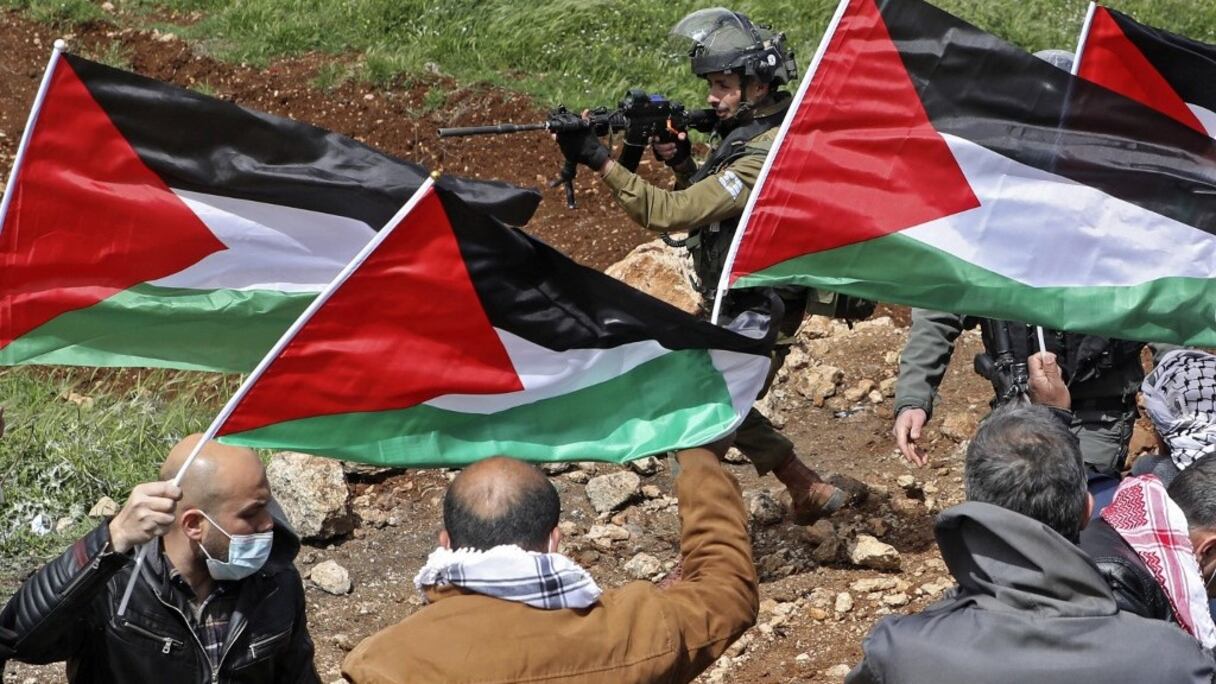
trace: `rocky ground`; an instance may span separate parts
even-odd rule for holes
[[[859,658],[862,637],[881,616],[920,609],[951,584],[932,541],[933,513],[961,500],[962,448],[986,409],[987,385],[970,371],[970,359],[980,349],[977,336],[965,333],[943,387],[939,411],[924,440],[932,459],[927,469],[912,469],[895,454],[889,434],[894,376],[906,332],[907,310],[883,309],[878,317],[849,328],[826,319],[810,318],[763,408],[793,438],[802,457],[823,472],[847,474],[866,482],[872,495],[864,506],[803,529],[786,522],[783,488],[740,461],[729,465],[746,492],[762,598],[760,620],[702,680],[747,682],[836,681]],[[542,109],[515,95],[483,89],[458,89],[439,78],[386,89],[351,83],[320,91],[308,83],[324,59],[312,56],[259,69],[216,63],[170,35],[123,31],[98,23],[68,36],[78,53],[121,55],[138,73],[200,89],[253,108],[301,119],[351,135],[384,150],[450,173],[542,186],[560,164],[556,147],[542,135],[438,141],[436,127],[543,117]],[[421,608],[411,579],[434,545],[440,522],[440,500],[451,473],[436,471],[376,471],[306,457],[280,456],[272,464],[277,490],[302,530],[313,535],[297,561],[308,588],[309,618],[323,682],[338,681],[340,660],[359,640]],[[563,498],[564,551],[590,569],[603,587],[661,579],[678,558],[678,524],[668,461],[650,459],[627,468],[592,464],[546,467]],[[545,201],[528,229],[583,263],[605,269],[651,238],[615,208],[588,173],[578,181],[579,209],[567,210],[558,191],[545,189]],[[0,172],[7,172],[56,31],[0,11]],[[681,285],[683,263],[659,245],[649,244],[609,272],[687,308],[693,301]],[[62,666],[33,667],[14,664],[3,682],[63,682]],[[429,110],[427,94],[434,87],[448,92],[441,107]],[[647,161],[642,171],[657,178],[661,169]],[[309,510],[297,510],[293,501],[309,501]]]

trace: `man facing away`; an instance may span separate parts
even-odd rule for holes
[[[981,682],[996,684],[1074,684],[1124,682],[1210,683],[1216,670],[1210,657],[1193,638],[1172,625],[1120,611],[1113,594],[1092,561],[1075,545],[1093,504],[1086,490],[1086,472],[1077,439],[1068,430],[1068,394],[1053,356],[1038,353],[1030,359],[1031,392],[1049,406],[1011,405],[997,409],[982,423],[967,452],[964,477],[967,501],[940,514],[935,531],[941,554],[958,585],[953,594],[917,614],[884,618],[863,643],[864,659],[845,680],[850,684],[936,682],[942,684]]]
[[[415,580],[430,605],[362,641],[343,663],[343,675],[356,684],[415,682],[453,683],[539,681],[626,683],[692,681],[756,620],[759,593],[738,483],[718,465],[730,442],[725,439],[708,447],[679,451],[676,490],[681,514],[683,578],[665,590],[643,580],[602,593],[588,573],[558,552],[560,503],[555,489],[540,470],[523,462],[498,456],[463,469],[446,492],[440,545]]]
[[[0,628],[14,632],[13,659],[38,664],[67,660],[67,677],[72,684],[153,682],[194,683],[310,683],[319,681],[313,663],[313,645],[307,629],[302,581],[292,562],[299,549],[298,537],[270,513],[271,494],[262,463],[252,450],[207,442],[178,487],[169,482],[200,437],[195,434],[174,447],[161,469],[162,481],[137,485],[116,517],[108,519],[25,582],[0,613]],[[153,543],[123,617],[116,613],[134,568],[133,551],[144,543]]]

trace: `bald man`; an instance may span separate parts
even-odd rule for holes
[[[312,643],[307,630],[302,582],[293,562],[301,544],[285,522],[273,517],[271,493],[261,461],[253,451],[210,442],[204,445],[177,488],[171,481],[201,437],[193,434],[174,447],[161,468],[161,481],[136,485],[123,508],[26,581],[0,613],[0,627],[16,634],[13,659],[33,663],[67,662],[67,677],[72,684],[102,682],[260,683],[317,682]],[[117,616],[117,609],[134,567],[133,553],[142,544],[152,544],[124,617]]]
[[[429,604],[406,619],[364,640],[345,659],[342,674],[354,684],[393,684],[407,682],[601,682],[613,684],[692,681],[756,620],[758,595],[743,503],[737,484],[718,464],[730,442],[724,441],[708,447],[679,452],[680,473],[675,484],[681,515],[683,579],[664,591],[649,582],[636,582],[603,593],[588,572],[558,552],[560,504],[556,490],[540,470],[521,461],[496,457],[468,467],[455,478],[445,496],[440,543],[414,581]]]

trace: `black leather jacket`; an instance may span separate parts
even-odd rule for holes
[[[116,617],[117,608],[134,566],[131,556],[112,552],[107,520],[26,581],[0,613],[0,632],[12,630],[11,659],[37,664],[67,660],[68,679],[72,684],[170,682],[174,684],[205,683],[311,683],[319,681],[313,662],[314,648],[307,629],[302,581],[292,562],[299,548],[299,541],[286,526],[276,522],[273,553],[261,571],[243,580],[218,671],[214,672],[200,642],[169,592],[173,591],[160,553],[149,553],[124,618]],[[0,659],[6,646],[0,642]]]
[[[1113,591],[1119,609],[1147,618],[1173,621],[1173,614],[1167,597],[1139,556],[1106,521],[1099,518],[1093,521],[1082,531],[1080,546],[1096,564],[1101,574]]]

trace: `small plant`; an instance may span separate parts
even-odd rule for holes
[[[311,82],[313,87],[327,91],[331,91],[346,82],[351,76],[350,70],[346,65],[336,62],[327,62],[320,67]]]

